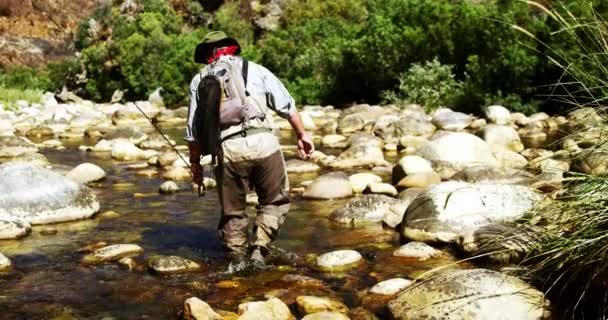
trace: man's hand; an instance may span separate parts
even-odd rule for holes
[[[311,156],[315,149],[313,140],[312,139],[307,133],[302,133],[298,138],[297,143],[298,155],[303,159],[307,159]]]

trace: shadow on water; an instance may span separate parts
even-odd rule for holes
[[[412,277],[435,266],[452,262],[445,258],[425,263],[394,258],[391,253],[399,246],[397,233],[377,225],[347,227],[330,223],[327,218],[332,211],[344,205],[347,200],[323,201],[308,201],[294,196],[289,216],[274,244],[283,250],[276,262],[280,266],[274,269],[250,274],[226,274],[228,260],[217,237],[216,229],[219,213],[217,193],[209,192],[205,198],[199,198],[191,191],[188,181],[179,183],[182,192],[169,196],[158,195],[157,188],[164,181],[160,176],[140,177],[127,168],[128,164],[113,161],[108,153],[95,154],[77,151],[77,147],[82,141],[74,140],[66,143],[68,150],[42,150],[52,163],[65,170],[84,162],[92,162],[102,167],[108,175],[105,180],[92,186],[100,199],[102,213],[86,221],[34,227],[32,234],[21,240],[0,242],[0,251],[10,257],[15,266],[13,272],[0,276],[0,319],[176,319],[186,297],[197,296],[215,307],[233,311],[242,300],[260,299],[269,294],[278,295],[287,302],[294,301],[298,294],[337,296],[353,307],[363,304],[357,293],[379,281],[397,276]],[[77,249],[100,241],[110,243],[136,243],[144,248],[144,254],[136,258],[139,268],[128,270],[113,264],[91,266],[80,263],[82,256]],[[354,247],[363,254],[367,262],[358,269],[340,275],[320,273],[306,263],[307,255]],[[155,255],[177,255],[202,263],[203,272],[170,276],[153,275],[145,269],[146,259]],[[327,286],[316,288],[292,288],[280,279],[290,273],[312,276],[325,282]],[[317,175],[289,175],[293,187],[313,178]],[[181,129],[168,130],[173,139],[181,143]],[[102,212],[113,210],[119,216],[106,216]],[[283,137],[283,143],[293,144],[293,138]],[[134,197],[135,192],[145,194],[142,198]],[[252,207],[249,212],[254,216],[256,210]]]

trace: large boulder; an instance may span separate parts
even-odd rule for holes
[[[473,269],[469,270],[451,270],[434,277],[415,286],[411,286],[387,304],[393,319],[432,319],[455,320],[465,319],[476,320],[494,319],[511,320],[531,320],[548,319],[550,315],[546,308],[548,303],[543,294],[522,280],[494,271],[482,269]]]
[[[454,242],[464,233],[494,222],[509,222],[520,218],[541,199],[541,195],[532,188],[523,186],[488,183],[474,184],[464,182],[450,181],[432,186],[419,195],[408,207],[402,223],[402,233],[405,238],[420,241],[429,241]]]
[[[94,193],[87,187],[50,170],[32,163],[20,162],[10,162],[0,166],[0,217],[17,219],[32,224],[39,224],[54,223],[89,218],[99,210],[99,204]]]
[[[474,166],[466,168],[455,174],[451,179],[455,181],[462,181],[472,183],[483,183],[506,184],[530,185],[538,179],[534,175],[524,170],[511,168],[505,167],[507,168],[488,166]]]
[[[330,220],[335,222],[348,224],[369,223],[381,222],[387,214],[399,215],[403,213],[407,208],[406,204],[402,201],[388,196],[375,194],[368,194],[352,200],[344,207],[336,210],[329,216]]]
[[[353,195],[353,189],[348,176],[343,172],[333,172],[321,176],[314,180],[312,183],[303,194],[303,198],[320,199],[333,199],[349,197]]]
[[[442,179],[448,179],[456,173],[466,167],[476,165],[486,165],[497,166],[498,162],[492,153],[490,146],[484,141],[478,137],[469,133],[455,132],[448,132],[438,135],[423,146],[418,149],[417,154],[423,158],[431,162],[436,172],[440,175]]]
[[[27,154],[35,153],[39,150],[37,147],[26,139],[14,136],[2,136],[0,139],[0,158],[12,158]]]

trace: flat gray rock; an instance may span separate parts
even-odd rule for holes
[[[87,187],[50,170],[32,163],[20,162],[11,162],[0,165],[0,218],[15,219],[31,224],[42,224],[63,222],[89,218],[99,210],[99,203],[94,193]]]

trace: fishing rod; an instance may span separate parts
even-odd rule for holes
[[[151,118],[140,108],[136,102],[133,102],[135,106],[138,110],[148,121],[163,138],[167,143],[170,147],[179,157],[186,165],[190,170],[190,174],[192,177],[192,166],[184,158],[181,154],[166,136],[159,127],[158,128]],[[201,179],[201,182],[197,181],[198,189],[198,193],[199,197],[203,197],[205,194],[206,188],[204,185],[204,179]]]

